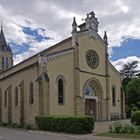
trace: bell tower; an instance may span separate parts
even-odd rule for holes
[[[10,47],[7,43],[5,38],[2,25],[1,24],[0,39],[0,72],[2,72],[8,69],[13,66],[13,54]]]

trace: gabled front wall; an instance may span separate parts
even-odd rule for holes
[[[88,34],[86,35],[79,35],[78,37],[78,41],[79,47],[78,45],[79,55],[79,95],[84,98],[81,100],[84,100],[82,103],[83,104],[83,108],[79,107],[79,112],[81,112],[85,113],[84,107],[85,101],[84,94],[84,89],[87,82],[93,79],[97,80],[100,85],[100,88],[102,92],[100,98],[98,102],[101,102],[100,108],[98,112],[99,113],[100,113],[98,117],[99,120],[108,120],[112,119],[112,114],[118,115],[118,118],[120,118],[121,114],[121,99],[120,94],[121,96],[121,89],[120,91],[121,85],[121,79],[120,75],[115,68],[113,69],[108,61],[108,64],[107,61],[107,57],[106,46],[97,36],[99,35],[96,35],[94,39],[94,37],[89,37]],[[99,56],[99,63],[98,67],[93,69],[89,67],[86,61],[86,52],[91,49],[95,51],[96,51]],[[112,106],[112,85],[115,85],[116,87],[116,106]],[[95,95],[98,96],[100,95]]]
[[[91,72],[97,74],[105,75],[105,46],[103,46],[103,44],[97,39],[89,37],[88,35],[86,36],[82,35],[84,36],[80,36],[78,39],[79,47],[78,45],[79,49],[79,65],[80,69],[86,71]],[[96,51],[99,56],[99,66],[97,68],[93,69],[88,66],[86,60],[86,52],[89,50],[91,49],[95,51]]]
[[[85,86],[86,85],[88,81],[93,80],[93,79],[98,81],[100,85],[100,90],[102,91],[101,95],[102,96],[97,98],[101,98],[102,101],[101,102],[100,108],[98,112],[100,113],[98,119],[101,120],[106,120],[108,119],[107,112],[108,109],[106,101],[107,96],[106,89],[107,91],[106,86],[107,86],[106,83],[106,59],[105,44],[104,44],[97,39],[99,38],[89,37],[88,35],[84,35],[79,37],[78,36],[78,41],[79,47],[78,45],[79,53],[79,70],[80,68],[79,75],[79,93],[82,98],[83,96],[83,100],[85,100],[84,90]],[[91,49],[95,51],[96,51],[97,55],[98,53],[99,59],[99,64],[97,67],[93,69],[89,67],[86,61],[86,52]],[[85,114],[85,111],[83,107],[83,113]],[[82,103],[85,104],[85,102]],[[97,96],[99,96],[98,94]],[[82,106],[84,107],[86,106]]]
[[[80,72],[80,93],[82,97],[83,95],[83,88],[87,80],[88,80],[94,77],[95,78],[99,80],[101,84],[104,91],[103,92],[103,96],[105,99],[106,95],[106,88],[105,65],[105,46],[102,45],[99,41],[94,39],[95,38],[90,38],[87,36],[83,36],[79,38],[79,68],[84,72]],[[99,56],[99,64],[97,68],[93,69],[88,66],[86,60],[86,52],[91,49],[95,51],[96,51]]]

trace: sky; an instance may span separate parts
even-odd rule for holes
[[[70,36],[71,36],[71,26],[73,18],[75,16],[78,24],[84,23],[82,19],[84,19],[87,13],[94,11],[99,22],[99,34],[102,38],[105,30],[107,31],[109,47],[109,58],[111,62],[118,70],[122,69],[123,64],[136,60],[140,62],[140,10],[139,6],[140,4],[140,0],[69,0],[8,0],[0,0],[0,18],[2,21],[3,29],[8,43],[11,47],[14,55],[14,65],[33,55],[45,49]],[[140,65],[139,63],[138,69],[140,69]]]

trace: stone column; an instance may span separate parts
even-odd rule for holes
[[[98,116],[98,120],[101,121],[102,117],[102,99],[98,99],[98,111],[99,109]]]
[[[80,96],[80,86],[79,88],[80,83],[80,79],[79,75],[80,77],[79,66],[79,49],[77,45],[75,44],[76,45],[72,47],[74,47],[74,97],[75,95],[74,100],[74,114],[76,115],[80,115],[81,114],[80,111],[82,106],[83,106],[84,102],[82,102],[82,98]],[[79,102],[81,105],[81,106],[79,106]]]
[[[109,66],[108,53],[108,44],[106,44],[105,49],[106,49],[105,53],[105,57],[106,61],[105,60],[106,64],[105,66],[107,67],[105,67],[106,71],[106,103],[107,115],[106,113],[107,117],[107,120],[110,120],[110,85],[109,72]]]
[[[19,107],[18,114],[18,120],[20,124],[21,116],[20,112],[21,106],[21,87],[20,86],[16,87],[18,88],[18,103]]]
[[[97,97],[96,102],[96,121],[100,120],[99,119],[99,102]]]
[[[11,89],[11,85],[10,85],[7,90],[8,100],[8,123],[12,123],[12,98]]]
[[[44,108],[43,112],[48,115],[49,115],[50,109],[50,104],[48,103],[50,103],[49,99],[50,101],[49,87],[49,81],[48,80],[44,80],[42,81],[42,85],[43,99],[43,108]]]
[[[121,89],[121,117],[122,119],[126,118],[125,107],[125,92],[124,94],[122,87]]]
[[[39,56],[38,65],[38,81],[37,79],[38,85],[38,91],[39,89],[38,93],[39,109],[39,114],[44,114],[44,113],[48,115],[49,113],[50,104],[49,103],[50,98],[49,93],[49,78],[47,72],[47,57],[43,56]]]
[[[25,105],[24,96],[24,81],[22,81],[19,86],[20,96],[20,124],[24,125],[25,121],[25,108],[24,103]]]

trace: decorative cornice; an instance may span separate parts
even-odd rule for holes
[[[104,41],[100,36],[98,33],[93,30],[85,30],[83,31],[79,31],[77,34],[78,37],[85,36],[90,37],[88,38],[92,38],[96,40],[99,40],[100,43],[102,43],[102,45],[106,46],[105,42]]]
[[[65,50],[53,53],[49,54],[45,56],[38,56],[40,57],[38,61],[40,62],[38,63],[44,63],[42,64],[46,63],[46,64],[52,61],[54,61],[63,57],[69,56],[69,55],[73,54],[73,48],[71,48],[66,50]]]
[[[78,69],[80,68],[75,68],[75,70],[79,70],[77,71],[88,74],[94,75],[102,77],[106,77],[104,78],[109,77],[111,76],[109,75],[105,75],[96,73],[90,72],[84,70]]]

